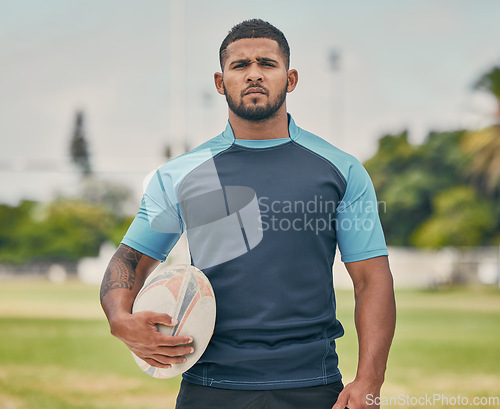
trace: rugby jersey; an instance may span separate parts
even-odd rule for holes
[[[139,212],[121,242],[153,258],[164,261],[183,232],[187,235],[192,263],[206,274],[214,289],[217,307],[216,323],[213,336],[205,352],[197,363],[182,376],[188,381],[197,384],[221,388],[249,390],[279,389],[323,385],[341,380],[334,341],[345,333],[341,324],[337,319],[332,270],[337,245],[343,262],[353,262],[388,254],[377,210],[377,201],[371,180],[359,161],[317,136],[298,127],[289,114],[289,138],[258,140],[236,140],[230,123],[222,133],[191,151],[168,162],[154,173],[146,187]]]

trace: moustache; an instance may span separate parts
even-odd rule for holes
[[[258,85],[253,84],[249,86],[242,92],[242,96],[248,94],[246,93],[255,92],[258,90],[262,92],[263,94],[268,95],[268,90],[265,88],[259,85]]]

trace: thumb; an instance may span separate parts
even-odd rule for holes
[[[151,312],[148,318],[151,322],[153,324],[161,324],[167,326],[173,326],[177,325],[178,321],[167,314]]]
[[[347,407],[348,400],[349,396],[348,392],[344,389],[339,395],[336,402],[332,408],[333,409],[343,409]]]

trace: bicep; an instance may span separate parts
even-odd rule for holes
[[[364,260],[346,263],[345,264],[346,268],[353,282],[355,291],[358,292],[364,288],[366,284],[381,285],[387,286],[388,285],[392,286],[392,277],[387,256],[380,256],[378,257],[371,258]]]
[[[349,263],[371,259],[388,254],[384,236],[378,212],[378,204],[374,188],[369,175],[360,163],[356,161],[350,170],[346,191],[336,211],[336,230],[338,246],[344,263]]]

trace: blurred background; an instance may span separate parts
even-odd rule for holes
[[[223,0],[118,1],[0,0],[0,353],[0,408],[129,408],[173,407],[178,380],[163,382],[149,379],[136,368],[125,347],[110,336],[98,302],[98,286],[106,265],[139,207],[144,178],[161,164],[219,134],[227,123],[227,105],[213,85],[213,73],[219,70],[218,47],[231,27],[244,19],[260,17],[284,31],[291,48],[291,66],[299,71],[299,86],[287,99],[288,110],[300,127],[317,134],[363,161],[377,190],[395,280],[400,316],[385,387],[384,396],[437,394],[498,397],[500,393],[500,201],[500,3],[494,0],[462,1],[393,0],[365,1],[287,0],[242,2]],[[334,267],[340,316],[348,331],[339,343],[342,370],[347,380],[355,374],[356,341],[352,318],[351,283],[341,264]],[[167,262],[189,262],[185,240],[181,240]]]

